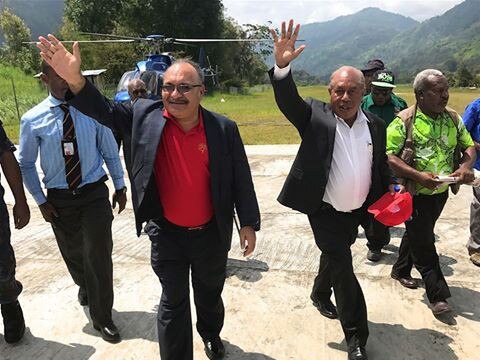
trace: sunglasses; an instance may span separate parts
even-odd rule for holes
[[[372,87],[371,91],[373,95],[377,95],[387,96],[391,94],[392,90],[390,89],[380,89],[373,87]]]
[[[164,91],[168,93],[173,93],[176,89],[180,94],[184,94],[190,92],[193,88],[203,86],[200,84],[181,84],[177,85],[171,84],[166,84],[161,86],[162,91]]]

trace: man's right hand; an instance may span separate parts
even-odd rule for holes
[[[295,43],[297,39],[300,27],[300,24],[296,24],[295,29],[293,29],[294,20],[290,20],[288,26],[287,30],[285,22],[282,22],[281,27],[281,32],[279,37],[274,29],[270,29],[270,32],[274,41],[274,52],[276,65],[281,68],[283,68],[286,66],[297,57],[298,57],[305,47],[305,45],[302,45],[295,50]]]
[[[27,225],[30,219],[30,211],[28,205],[26,201],[18,201],[20,202],[16,202],[13,208],[13,215],[15,227],[17,229],[21,229]]]
[[[78,42],[73,43],[73,53],[70,53],[58,39],[53,34],[48,34],[47,37],[39,36],[39,41],[35,44],[40,50],[40,54],[43,60],[47,62],[54,70],[57,74],[67,82],[72,92],[76,93],[82,89],[86,81],[81,72],[81,57]]]
[[[52,223],[54,217],[58,217],[59,216],[54,206],[48,202],[42,203],[44,204],[39,205],[40,210],[42,214],[42,215],[46,222]]]

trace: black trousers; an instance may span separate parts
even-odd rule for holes
[[[48,190],[47,200],[57,209],[59,217],[54,219],[52,226],[60,251],[74,282],[79,286],[86,289],[89,305],[89,311],[93,322],[101,326],[109,325],[112,321],[111,314],[113,303],[112,236],[111,227],[113,216],[108,196],[108,188],[103,182],[88,191],[75,195]]]
[[[16,263],[13,249],[10,242],[11,238],[11,235],[9,223],[9,217],[6,205],[3,199],[3,190],[0,185],[0,304],[7,304],[16,301],[18,296],[22,290],[22,284],[15,279],[15,271]]]
[[[375,220],[372,214],[365,212],[360,224],[365,232],[365,236],[367,239],[367,246],[370,250],[379,251],[386,245],[390,243],[390,233],[388,227]]]
[[[392,273],[401,277],[409,277],[413,264],[420,273],[424,282],[428,299],[432,303],[445,300],[451,296],[449,289],[440,267],[439,262],[439,258],[435,248],[434,229],[437,220],[441,213],[448,198],[448,190],[440,194],[430,195],[416,195],[413,199],[413,210],[412,219],[405,223],[406,231],[401,241],[398,260],[393,266]]]
[[[352,257],[350,247],[354,242],[358,233],[358,227],[365,210],[361,208],[349,213],[339,212],[327,205],[308,217],[313,231],[316,243],[322,252],[320,259],[319,271],[312,290],[312,297],[322,300],[330,298],[332,287],[334,293],[339,317],[348,347],[365,346],[369,333],[368,329],[366,304],[362,290],[353,270]]]
[[[162,288],[162,293],[159,305],[157,324],[161,360],[193,360],[193,341],[191,313],[189,291],[189,277],[191,273],[194,300],[196,309],[197,321],[196,328],[203,340],[213,339],[219,335],[224,323],[224,306],[221,296],[226,276],[226,268],[227,254],[220,242],[217,227],[213,224],[205,229],[192,231],[176,230],[156,221],[149,221],[145,229],[151,240],[151,264],[154,271],[159,278]]]

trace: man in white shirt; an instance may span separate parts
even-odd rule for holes
[[[290,64],[303,50],[305,45],[294,48],[300,26],[294,27],[291,19],[287,27],[283,21],[280,36],[271,31],[274,40],[275,68],[269,70],[277,104],[285,116],[297,129],[302,139],[298,153],[278,199],[280,203],[308,215],[316,243],[322,252],[320,260],[319,272],[315,280],[311,296],[312,300],[322,315],[331,318],[339,317],[348,347],[348,359],[362,360],[367,359],[365,347],[368,336],[367,313],[365,301],[361,288],[353,271],[352,258],[350,247],[356,239],[359,224],[367,215],[367,207],[389,190],[393,192],[394,181],[387,163],[385,148],[385,126],[382,120],[370,113],[361,111],[360,105],[365,89],[365,80],[360,70],[349,66],[344,66],[333,72],[329,86],[330,104],[311,99],[303,100],[298,93],[290,71]],[[337,307],[330,301],[333,286]]]

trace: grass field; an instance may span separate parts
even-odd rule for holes
[[[285,144],[298,143],[300,139],[296,131],[282,115],[275,104],[271,87],[264,85],[260,91],[252,91],[246,95],[236,95],[216,93],[204,99],[203,105],[210,110],[223,114],[237,122],[245,144]],[[8,135],[14,142],[18,143],[19,122],[12,90],[12,77],[14,80],[20,115],[39,102],[46,96],[46,89],[40,85],[38,80],[24,74],[13,68],[0,66],[0,118],[3,122]],[[467,104],[480,96],[480,90],[459,89],[451,88],[449,106],[462,113]],[[299,87],[300,94],[304,97],[312,97],[323,100],[328,102],[328,92],[326,86]],[[410,86],[397,86],[395,93],[406,100],[408,104],[412,104],[414,99],[412,90]]]
[[[204,100],[204,106],[213,111],[221,113],[234,120],[238,123],[243,140],[247,144],[277,144],[298,143],[300,139],[296,130],[283,116],[276,106],[273,96],[273,91],[269,89],[262,92],[256,92],[249,95],[237,95],[217,94]],[[449,106],[456,110],[461,114],[467,105],[472,101],[480,96],[480,89],[471,90],[467,89],[453,88],[450,91]],[[299,91],[302,97],[313,97],[321,100],[328,101],[329,97],[326,86],[310,86],[308,87],[300,87]],[[409,105],[414,103],[414,97],[412,87],[406,86],[399,86],[395,89],[395,93],[407,101]],[[220,101],[224,98],[224,102]]]

